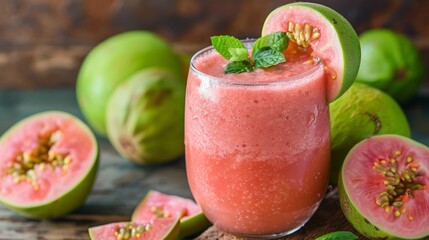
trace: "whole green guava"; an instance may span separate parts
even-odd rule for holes
[[[406,36],[388,29],[372,29],[361,34],[359,38],[361,46],[361,62],[359,71],[355,81],[365,83],[381,90],[387,93],[400,103],[403,103],[415,96],[419,89],[425,74],[425,69],[424,62],[418,49],[412,41]]]
[[[410,128],[407,120],[401,108],[395,100],[387,94],[377,89],[367,85],[359,83],[354,83],[346,93],[338,99],[329,105],[330,111],[331,137],[331,163],[330,182],[336,186],[342,164],[347,154],[353,146],[362,140],[375,135],[388,134],[395,134],[410,137]]]
[[[108,137],[115,148],[122,156],[138,164],[146,165],[163,163],[173,160],[183,154],[184,150],[184,114],[185,92],[184,82],[179,80],[172,74],[166,70],[155,68],[148,68],[140,71],[124,82],[114,91],[107,104],[106,120]]]
[[[105,121],[106,111],[106,104],[110,96],[119,84],[140,70],[151,67],[158,67],[169,71],[176,76],[180,78],[184,78],[181,61],[168,42],[167,42],[153,32],[145,31],[132,31],[121,33],[111,37],[102,42],[91,51],[84,60],[78,75],[76,88],[77,92],[77,98],[81,111],[93,129],[102,136],[106,136],[106,125]]]

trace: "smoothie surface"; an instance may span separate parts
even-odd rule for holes
[[[268,68],[260,69],[256,69],[252,72],[247,72],[236,74],[225,74],[224,71],[229,62],[228,60],[224,58],[214,50],[209,50],[205,53],[194,60],[193,64],[196,69],[205,74],[226,80],[253,82],[270,82],[281,81],[288,77],[300,75],[312,69],[317,64],[317,60],[314,60],[311,52],[304,49],[299,49],[292,53],[285,53],[286,62]]]

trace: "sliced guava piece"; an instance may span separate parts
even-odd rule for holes
[[[262,35],[266,35],[278,31],[285,32],[289,36],[290,42],[289,46],[286,52],[297,52],[290,49],[301,49],[305,48],[312,53],[313,57],[321,59],[325,67],[327,91],[327,98],[329,102],[333,101],[344,93],[351,85],[355,79],[359,69],[361,55],[359,39],[351,24],[342,16],[332,9],[319,4],[313,3],[296,2],[284,5],[279,7],[270,13],[266,19],[262,31]]]
[[[17,123],[2,135],[0,142],[0,201],[11,209],[28,216],[36,218],[53,218],[62,216],[74,210],[83,204],[91,189],[96,175],[98,164],[98,145],[96,139],[90,129],[79,119],[67,113],[58,111],[51,111],[33,115]]]
[[[346,217],[353,227],[363,235],[371,239],[427,239],[429,233],[429,148],[411,139],[397,135],[388,134],[375,136],[364,140],[357,144],[348,154],[342,168],[339,181],[339,195],[342,209]]]
[[[180,225],[180,239],[191,236],[193,236],[202,231],[208,228],[211,224],[207,219],[198,205],[192,200],[173,195],[168,195],[157,191],[151,190],[146,195],[135,210],[132,216],[132,221],[142,221],[159,218],[176,216],[181,214]]]
[[[148,221],[142,221],[124,222],[112,223],[104,225],[93,227],[88,230],[91,240],[162,240],[176,240],[178,237],[180,229],[179,221],[180,217],[178,215],[177,217],[159,218]]]
[[[378,89],[372,87],[365,84],[355,82],[344,95],[333,102],[329,105],[330,115],[331,137],[331,154],[330,183],[337,185],[338,176],[343,162],[350,149],[356,144],[364,139],[375,135],[390,134],[395,134],[410,137],[411,134],[409,124],[405,115],[400,106],[392,97]]]

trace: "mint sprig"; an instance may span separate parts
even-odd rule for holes
[[[212,44],[215,50],[226,59],[230,61],[224,72],[226,74],[235,73],[250,72],[257,68],[267,68],[286,61],[283,53],[287,47],[289,40],[285,32],[276,32],[257,39],[254,43],[252,50],[252,57],[249,57],[248,49],[245,46],[240,40],[232,36],[227,35],[215,36],[211,37]]]

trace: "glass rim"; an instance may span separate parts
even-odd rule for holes
[[[249,80],[246,78],[238,80],[233,80],[215,76],[204,72],[196,68],[194,64],[195,60],[199,57],[204,55],[204,54],[214,50],[213,44],[196,52],[192,57],[190,61],[190,67],[191,71],[195,73],[197,76],[201,76],[208,79],[213,80],[220,83],[230,85],[234,85],[257,86],[270,85],[281,84],[287,82],[295,82],[305,78],[305,77],[310,75],[315,72],[321,67],[323,67],[323,64],[320,58],[315,58],[315,65],[309,69],[301,73],[292,76],[284,77],[279,79],[275,79],[268,81],[254,81],[253,79]],[[247,43],[253,43],[257,39],[249,38],[247,39],[242,39],[241,41],[246,44]]]

